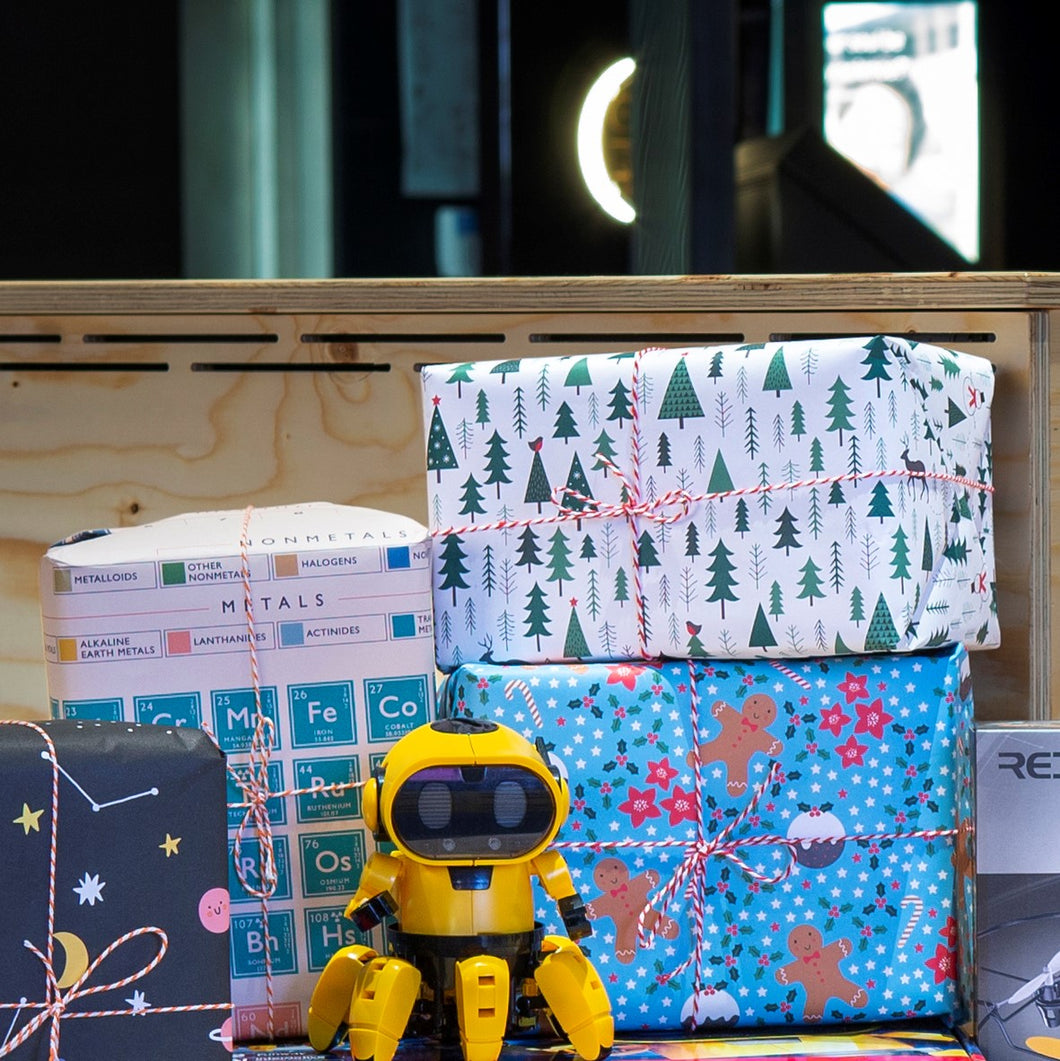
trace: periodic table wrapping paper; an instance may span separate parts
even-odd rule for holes
[[[429,523],[432,537],[437,660],[443,671],[470,660],[545,661],[672,657],[788,657],[910,651],[952,642],[983,649],[999,644],[993,546],[990,417],[994,370],[985,358],[899,338],[876,336],[439,365],[422,368]]]
[[[967,936],[967,917],[955,897],[955,855],[966,820],[967,746],[973,710],[967,651],[955,645],[919,653],[800,660],[713,660],[564,664],[467,664],[446,675],[440,691],[440,713],[474,715],[505,723],[544,745],[571,788],[571,812],[556,839],[586,906],[594,934],[583,942],[609,991],[618,1029],[625,1032],[838,1023],[958,1016],[966,1004],[958,979],[958,943]],[[548,931],[554,916],[543,897],[538,911]]]
[[[308,1002],[320,972],[335,949],[350,942],[367,942],[342,915],[373,842],[360,817],[360,786],[396,739],[434,716],[435,678],[427,529],[407,517],[360,508],[316,502],[239,511],[194,513],[100,534],[89,532],[50,549],[41,563],[41,598],[47,679],[53,714],[69,718],[114,718],[208,728],[227,756],[233,1028],[236,1041],[269,1040],[305,1034]]]
[[[230,1058],[231,1030],[228,955],[229,914],[224,816],[225,770],[222,754],[205,734],[191,729],[99,721],[4,721],[0,721],[0,892],[4,897],[4,916],[0,918],[0,1057],[17,1061],[136,1058],[176,1061]]]

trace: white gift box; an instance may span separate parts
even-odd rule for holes
[[[185,515],[148,525],[82,534],[49,550],[41,564],[41,596],[47,679],[53,714],[71,718],[107,718],[209,728],[228,758],[232,933],[231,966],[236,1040],[304,1035],[308,1003],[319,972],[335,949],[352,940],[353,927],[341,917],[373,842],[360,815],[360,784],[397,738],[434,717],[434,668],[427,528],[406,517],[349,506],[315,504]],[[245,813],[253,798],[264,798],[266,813],[256,821]],[[267,1003],[267,979],[271,981],[271,1015]]]
[[[993,367],[981,357],[897,338],[877,336],[428,366],[422,371],[437,659],[444,670],[470,660],[561,661],[669,657],[804,656],[913,651],[954,642],[982,649],[999,644],[993,553],[990,423]]]

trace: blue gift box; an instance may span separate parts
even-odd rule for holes
[[[959,1015],[963,1005],[957,979],[960,918],[953,891],[963,753],[973,712],[967,654],[960,645],[921,654],[783,661],[769,660],[507,665],[464,664],[443,680],[440,710],[492,718],[544,743],[571,786],[571,812],[557,839],[587,905],[595,933],[585,942],[608,987],[619,1031],[887,1020]],[[543,893],[538,912],[549,931],[563,931]]]

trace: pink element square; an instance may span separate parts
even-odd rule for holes
[[[166,639],[167,647],[167,655],[182,655],[191,653],[191,638],[190,631],[184,630],[182,631],[167,631]]]

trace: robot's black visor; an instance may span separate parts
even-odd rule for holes
[[[546,838],[551,840],[556,816],[553,792],[543,779],[525,768],[514,765],[433,767],[418,770],[403,783],[392,804],[390,834],[395,841],[420,857],[442,861],[476,858],[502,860],[523,857]]]

